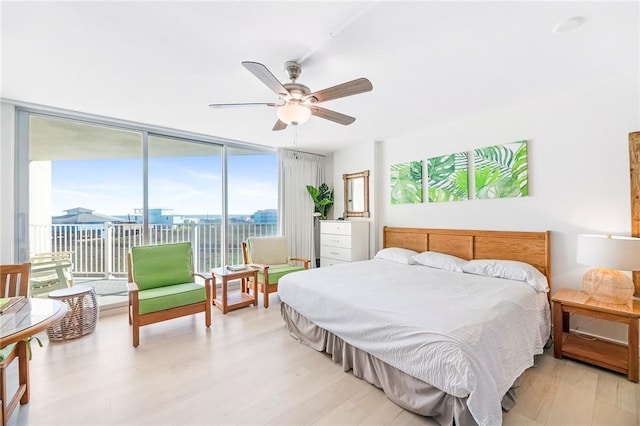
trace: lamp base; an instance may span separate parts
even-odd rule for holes
[[[617,270],[600,268],[596,268],[588,271],[583,278],[583,291],[593,299],[601,302],[615,304],[627,304],[631,299],[635,290],[633,282],[629,276]]]

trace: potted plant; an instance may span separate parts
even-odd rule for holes
[[[326,183],[323,183],[317,188],[311,185],[306,186],[307,190],[312,198],[315,206],[315,212],[319,214],[321,220],[327,219],[327,215],[330,209],[334,202],[334,197],[333,190],[330,190]]]

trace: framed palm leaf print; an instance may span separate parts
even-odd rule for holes
[[[512,143],[481,148],[474,150],[475,184],[475,194],[477,199],[485,199],[519,197],[528,196],[528,174],[527,151],[527,141],[520,141]]]
[[[422,161],[412,161],[412,162],[393,164],[390,168],[391,194],[391,204],[422,203]]]
[[[430,158],[427,161],[428,191],[428,202],[441,202],[465,200],[469,199],[468,170],[468,152],[460,152],[453,154]]]

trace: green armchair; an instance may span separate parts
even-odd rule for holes
[[[128,257],[129,324],[133,326],[133,346],[137,347],[139,343],[139,327],[183,316],[204,312],[206,327],[210,327],[211,323],[212,289],[212,278],[210,274],[202,274],[194,273],[193,268],[191,242],[132,247]],[[204,279],[204,286],[195,282],[196,275]]]
[[[308,269],[310,260],[305,258],[292,258],[288,256],[288,242],[286,237],[278,236],[274,237],[250,237],[247,241],[242,243],[243,257],[244,263],[259,269],[258,274],[258,281],[256,284],[255,290],[263,293],[264,308],[269,308],[269,294],[278,291],[278,282],[281,277],[289,273],[298,271]],[[299,263],[294,265],[294,261]]]

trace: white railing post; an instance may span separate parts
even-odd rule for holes
[[[142,244],[142,225],[127,226],[105,222],[103,234],[98,239],[96,225],[31,225],[30,230],[34,254],[48,249],[52,252],[73,251],[74,273],[88,275],[100,275],[110,279],[126,273],[126,253],[133,246]],[[229,225],[226,245],[220,245],[220,225],[193,223],[178,229],[157,225],[149,225],[150,244],[190,240],[193,248],[194,268],[200,272],[206,272],[206,268],[220,266],[215,263],[223,258],[226,250],[230,262],[241,262],[241,242],[252,236],[263,236],[276,235],[278,225],[268,224],[234,223]]]
[[[108,279],[113,277],[113,245],[114,241],[113,236],[113,227],[111,222],[104,222],[105,230],[105,240],[104,263],[105,267],[104,276]]]
[[[190,231],[191,233],[190,240],[192,244],[194,268],[196,272],[201,272],[200,257],[199,238],[198,234],[199,228],[197,223],[190,223]]]

